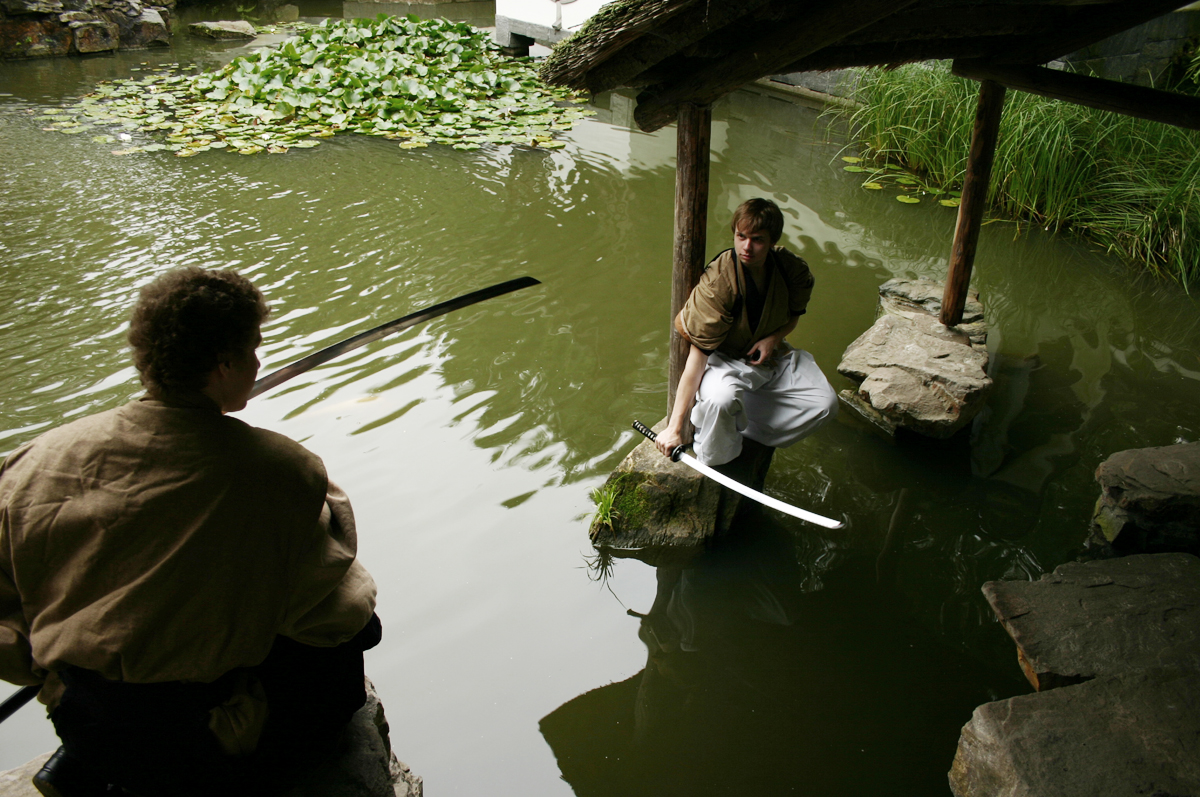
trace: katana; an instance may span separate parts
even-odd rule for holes
[[[274,387],[319,365],[326,363],[347,352],[412,326],[467,306],[530,286],[541,284],[539,280],[526,276],[501,283],[448,300],[386,323],[330,346],[287,365],[256,381],[250,395],[251,399]],[[6,720],[34,698],[41,686],[25,686],[0,703],[0,722]]]
[[[539,284],[539,280],[526,276],[501,283],[448,300],[386,323],[330,346],[287,365],[256,381],[250,394],[252,398],[319,365],[326,363],[350,351],[387,336],[461,308],[514,291]]]
[[[791,505],[748,487],[704,464],[691,455],[684,453],[684,446],[678,446],[671,452],[670,460],[682,463],[722,485],[764,505],[789,515],[826,528],[837,529],[843,528],[843,523]],[[657,439],[657,434],[640,422],[635,420],[632,427],[653,442]]]

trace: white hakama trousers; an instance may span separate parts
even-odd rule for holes
[[[707,465],[725,464],[740,455],[744,436],[771,447],[786,447],[811,434],[836,415],[838,400],[835,392],[809,353],[785,344],[778,349],[775,366],[756,366],[715,352],[709,357],[691,414],[691,420],[696,429],[693,450],[698,460]]]

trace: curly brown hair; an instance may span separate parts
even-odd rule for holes
[[[745,226],[748,233],[763,231],[767,232],[770,237],[772,245],[777,244],[782,235],[784,222],[781,210],[773,201],[762,198],[754,198],[743,203],[736,209],[731,221],[731,231],[736,233],[740,227]]]
[[[142,288],[132,315],[128,337],[143,385],[150,391],[170,393],[203,389],[208,376],[223,358],[257,342],[259,327],[270,311],[261,293],[248,279],[233,271],[208,270],[192,266],[166,272]]]

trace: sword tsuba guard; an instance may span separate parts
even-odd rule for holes
[[[685,451],[686,445],[681,445],[674,448],[671,452],[670,457],[671,461],[678,462],[681,456]]]

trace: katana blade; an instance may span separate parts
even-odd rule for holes
[[[683,452],[681,446],[673,451],[671,457],[672,461],[679,461],[720,484],[764,505],[805,521],[831,529],[839,529],[844,527],[843,523],[791,505],[753,489],[731,478],[700,462],[694,457]],[[634,421],[633,428],[652,441],[656,441],[657,434],[638,421]]]
[[[501,295],[538,284],[539,280],[527,276],[501,283],[448,300],[386,323],[342,341],[298,360],[256,381],[250,394],[252,398],[276,386],[317,366],[330,361],[350,351],[387,336],[458,309]]]

